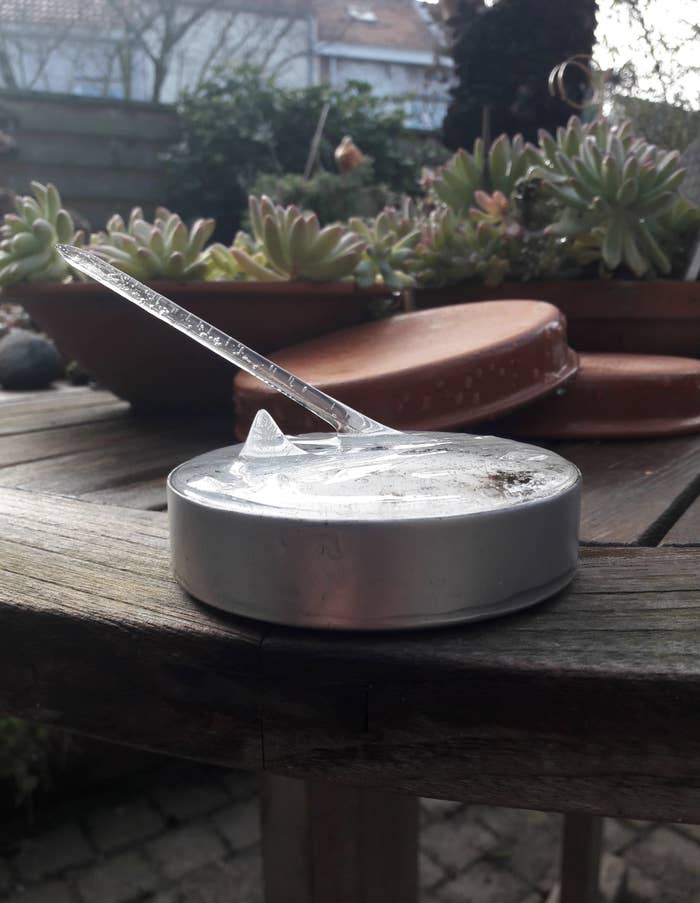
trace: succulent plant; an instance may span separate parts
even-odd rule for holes
[[[486,154],[483,139],[476,139],[472,154],[461,148],[437,173],[424,173],[424,185],[440,200],[446,204],[457,214],[465,213],[475,204],[476,191],[499,192],[509,198],[518,182],[537,161],[537,151],[518,134],[511,139],[506,135],[498,136]]]
[[[567,127],[558,131],[556,139],[546,133],[540,133],[541,162],[529,174],[542,180],[543,189],[559,202],[560,210],[557,220],[546,229],[549,234],[569,241],[572,255],[582,264],[599,260],[611,273],[623,264],[638,277],[671,272],[671,261],[659,240],[663,230],[663,216],[673,205],[685,171],[680,167],[678,152],[666,152],[633,137],[629,123],[614,127],[601,120],[586,126],[573,116]]]
[[[34,197],[18,197],[15,202],[16,213],[7,214],[0,230],[0,285],[7,286],[22,282],[61,282],[69,276],[71,271],[56,249],[56,242],[79,244],[83,243],[83,232],[76,232],[70,214],[62,207],[60,195],[54,185],[31,182]]]
[[[280,207],[264,196],[260,199],[251,196],[249,200],[250,222],[258,253],[252,253],[234,245],[229,251],[249,278],[266,281],[303,280],[317,282],[340,281],[350,276],[361,259],[366,247],[365,243],[359,236],[343,225],[337,224],[321,228],[316,214],[303,212],[296,206]]]
[[[132,208],[128,224],[118,215],[111,217],[106,226],[106,231],[93,234],[90,241],[91,249],[113,265],[134,277],[143,281],[165,278],[184,280],[203,279],[207,266],[207,256],[204,249],[216,226],[213,219],[198,219],[189,231],[178,215],[160,206],[156,211],[156,217],[153,223],[146,222],[141,207]]]
[[[360,286],[368,286],[379,283],[396,290],[415,286],[415,279],[410,270],[415,266],[416,260],[415,249],[421,238],[421,223],[413,202],[406,197],[401,208],[386,208],[372,219],[350,218],[349,226],[366,242],[366,249],[362,259],[354,271],[355,279]]]
[[[497,285],[504,279],[509,270],[509,262],[505,253],[502,229],[487,222],[475,223],[468,218],[460,217],[446,205],[429,213],[424,223],[421,238],[415,249],[418,260],[416,270],[416,279],[419,285],[441,286],[456,284],[467,279],[480,278],[486,285]]]
[[[232,253],[233,249],[241,251],[254,260],[258,266],[267,266],[267,261],[263,253],[259,250],[255,241],[249,234],[241,230],[237,233],[232,246],[228,247],[220,243],[213,243],[207,250],[207,264],[205,276],[207,281],[236,281],[247,280],[251,278]]]

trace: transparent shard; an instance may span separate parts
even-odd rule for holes
[[[300,448],[288,439],[271,416],[266,410],[259,410],[252,424],[246,441],[238,457],[245,460],[254,459],[265,459],[305,454],[304,450]]]

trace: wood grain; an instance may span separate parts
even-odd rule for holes
[[[0,404],[0,436],[31,433],[37,431],[75,424],[87,424],[106,419],[118,417],[129,410],[129,405],[106,391],[80,387],[71,388],[63,387],[58,389],[31,393],[5,393]]]
[[[581,539],[587,543],[656,545],[675,520],[674,506],[683,505],[687,493],[693,492],[700,470],[700,435],[666,439],[598,443],[580,442],[557,445],[555,450],[578,466],[583,476]]]
[[[665,536],[662,542],[663,545],[700,546],[700,496],[692,502],[688,508]]]
[[[325,782],[306,782],[267,774],[262,782],[265,903],[414,903],[418,900],[418,807],[416,797],[347,787]]]
[[[221,445],[233,444],[229,418],[189,418],[141,420],[132,416],[113,423],[39,432],[10,439],[7,452],[0,452],[8,460],[24,456],[25,461],[0,467],[0,485],[72,496],[81,496],[112,488],[164,478],[172,467],[193,456]]]
[[[528,612],[471,627],[400,635],[345,635],[274,629],[220,615],[190,600],[170,578],[165,516],[4,488],[0,493],[0,708],[136,745],[228,764],[419,794],[500,804],[659,818],[700,820],[700,779],[696,765],[700,752],[700,595],[696,549],[585,549],[579,575],[570,590]]]

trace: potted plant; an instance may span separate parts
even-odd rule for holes
[[[416,257],[406,265],[415,278],[415,304],[420,307],[473,300],[516,298],[548,300],[560,307],[568,318],[570,342],[579,350],[691,354],[700,352],[700,283],[681,281],[700,226],[700,210],[677,192],[684,174],[676,152],[667,153],[632,135],[628,122],[617,127],[601,120],[584,126],[575,116],[555,137],[541,131],[537,147],[501,135],[487,152],[479,140],[471,153],[461,150],[438,172],[425,174],[428,213],[423,213],[424,238],[415,245]]]
[[[38,325],[54,339],[66,358],[75,360],[100,383],[139,408],[188,407],[220,407],[232,404],[232,366],[93,282],[87,282],[71,272],[55,249],[56,241],[84,244],[109,262],[150,285],[204,319],[264,353],[365,320],[371,315],[371,299],[392,294],[386,285],[362,290],[346,278],[362,255],[364,244],[344,226],[320,228],[314,217],[302,216],[296,208],[279,209],[268,201],[250,203],[261,210],[259,226],[253,236],[239,235],[235,244],[250,251],[248,262],[220,245],[206,246],[215,226],[212,220],[197,220],[188,231],[179,216],[160,207],[152,224],[137,207],[126,222],[119,216],[112,217],[104,230],[86,238],[75,230],[55,188],[33,183],[34,198],[18,198],[16,214],[6,217],[0,249],[0,281],[4,296],[23,305]],[[286,273],[274,268],[274,240],[278,233],[280,242],[293,238],[295,259]],[[306,262],[301,269],[295,265],[303,257]]]

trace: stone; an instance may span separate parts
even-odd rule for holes
[[[450,819],[434,822],[421,833],[421,847],[452,876],[456,875],[473,862],[498,845],[498,840],[493,834],[468,816],[468,813],[462,813]]]
[[[422,851],[419,856],[419,884],[421,889],[426,890],[432,889],[445,878],[445,874],[442,868]]]
[[[507,871],[496,871],[489,863],[480,862],[440,889],[434,898],[442,903],[521,903],[528,896],[532,896],[526,885]]]
[[[618,903],[623,897],[626,885],[626,866],[622,858],[604,852],[601,859],[599,887],[602,903]]]
[[[242,803],[235,803],[214,814],[212,818],[213,822],[234,851],[240,851],[259,843],[261,831],[260,824],[260,811],[257,799]]]
[[[152,867],[139,852],[127,852],[111,858],[77,875],[75,880],[81,899],[85,903],[124,903],[141,898],[144,894],[154,890],[160,880]]]
[[[80,828],[73,822],[65,822],[54,829],[24,843],[15,861],[15,865],[24,880],[33,882],[60,872],[68,868],[87,864],[93,860],[94,854]]]
[[[248,799],[256,794],[258,785],[257,778],[254,774],[231,769],[221,769],[218,774],[218,778],[226,788],[230,795],[235,799]]]
[[[238,856],[229,861],[206,866],[191,873],[175,888],[170,889],[151,898],[151,903],[262,903],[263,899],[262,870],[259,856],[247,854],[243,856]]]
[[[52,881],[29,889],[19,891],[14,894],[5,900],[4,903],[76,903],[76,897],[73,893],[68,884],[62,881]]]
[[[690,892],[700,895],[700,846],[688,837],[666,827],[660,827],[629,848],[625,854],[626,861],[667,887],[683,886],[688,892],[687,900],[694,900]]]
[[[148,853],[159,868],[169,879],[177,879],[195,869],[224,858],[226,852],[223,843],[212,829],[204,823],[191,823],[185,827],[173,830],[148,843],[146,847]]]
[[[633,825],[614,818],[604,818],[603,835],[603,844],[605,849],[613,853],[619,853],[625,849],[639,837],[640,830],[635,828]]]
[[[420,802],[421,820],[426,823],[439,818],[443,818],[454,814],[464,807],[462,803],[451,801],[437,799],[423,798]]]
[[[156,836],[165,826],[165,820],[146,799],[134,798],[115,805],[94,810],[84,817],[90,835],[98,848],[106,853],[135,844],[144,839]]]
[[[12,876],[10,871],[6,864],[0,860],[0,895],[8,893],[12,885]]]
[[[62,375],[64,367],[59,353],[50,341],[27,330],[14,328],[0,342],[0,383],[6,389],[21,390],[45,388]]]
[[[171,818],[182,822],[187,821],[196,816],[204,814],[224,805],[230,800],[223,787],[204,775],[191,781],[184,780],[160,784],[153,790],[152,797],[163,813]]]

